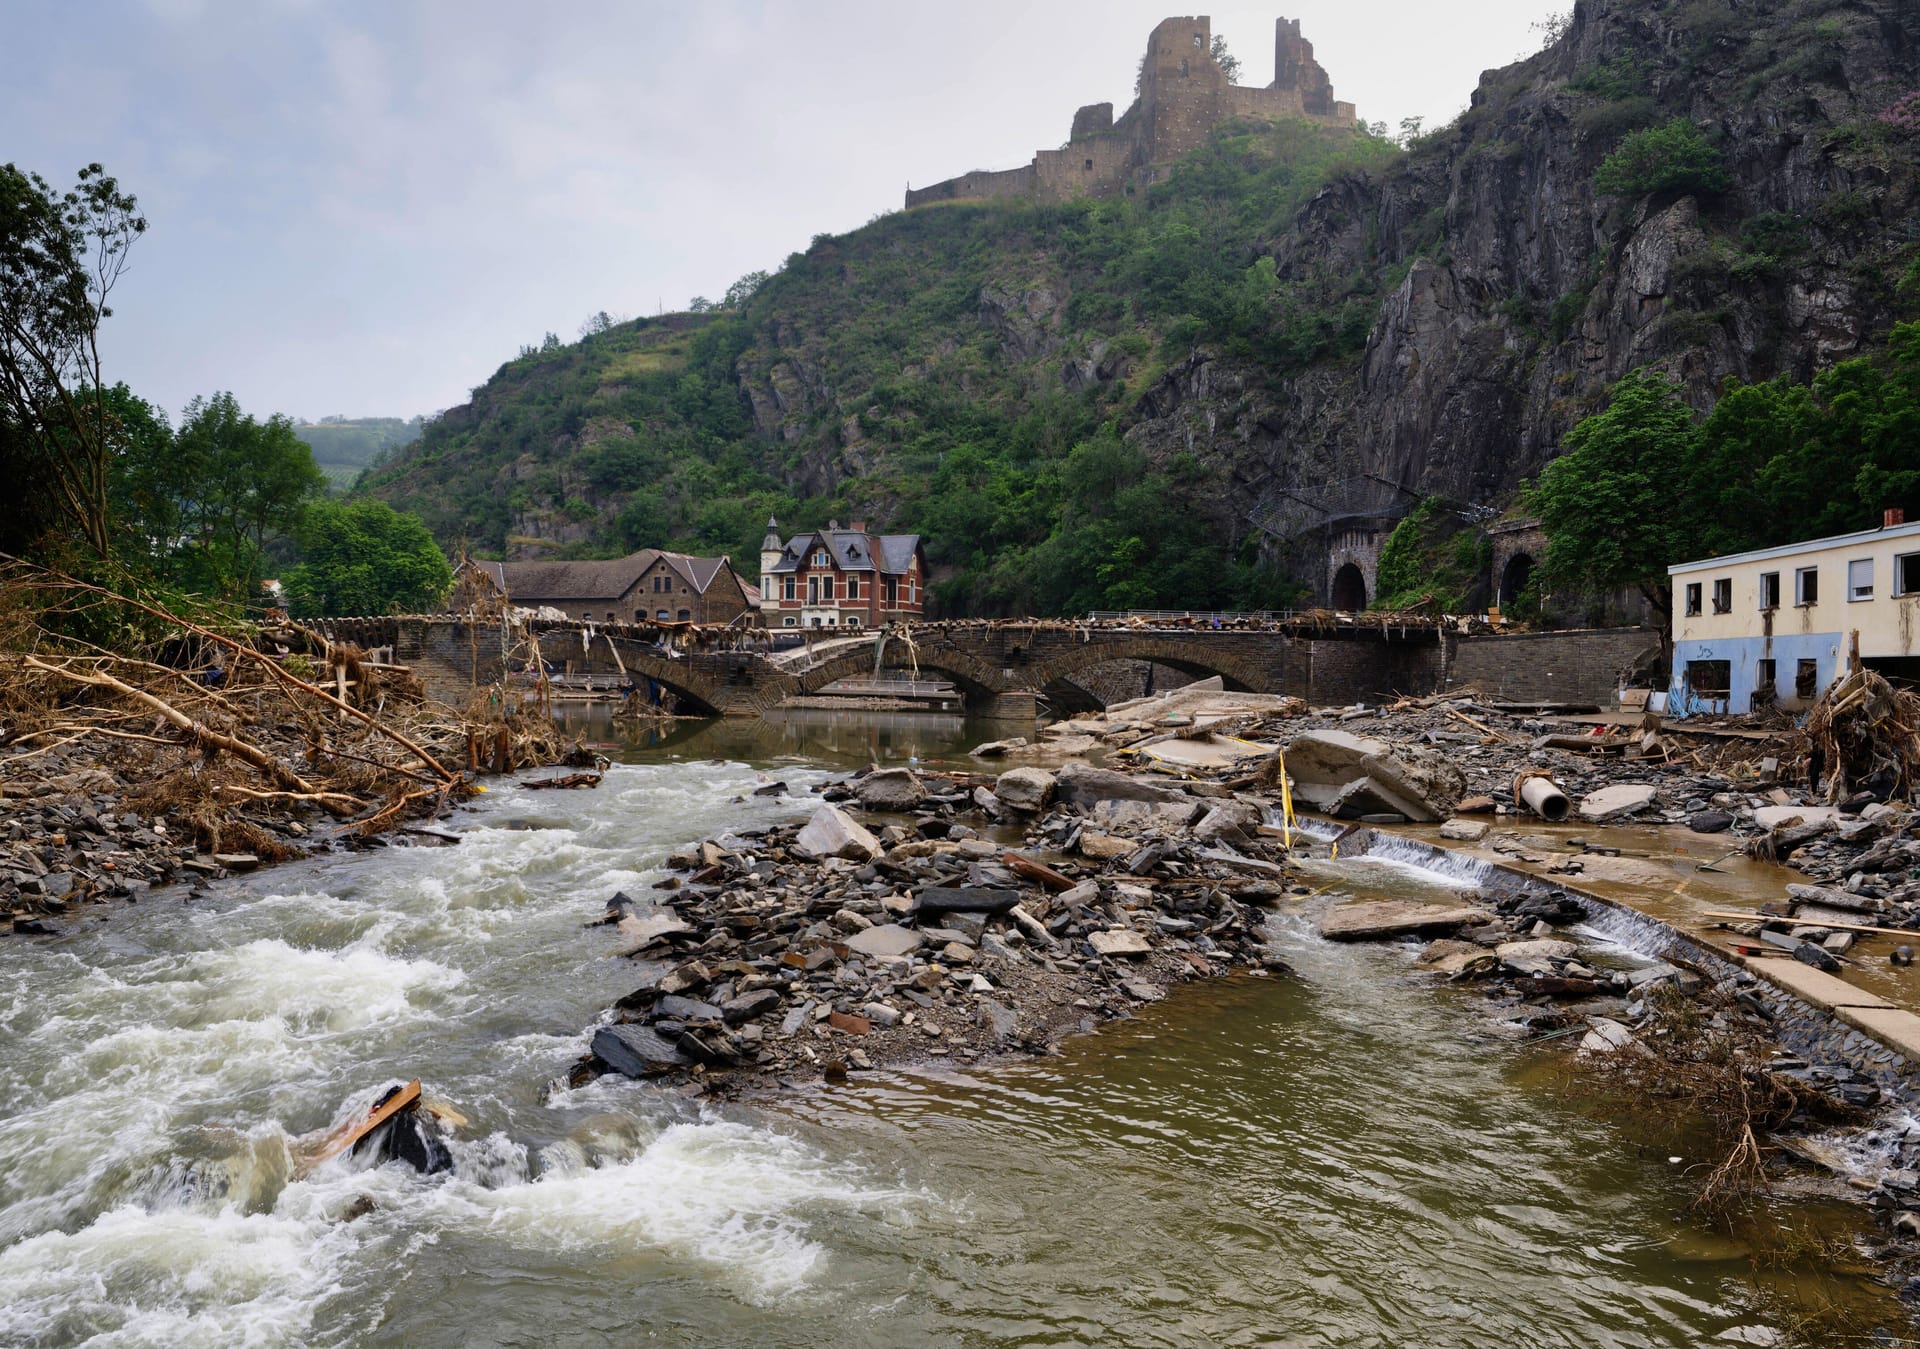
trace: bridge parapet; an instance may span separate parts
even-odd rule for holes
[[[1317,613],[1226,624],[1165,622],[955,621],[880,630],[856,647],[839,649],[816,662],[773,660],[759,637],[734,629],[686,628],[549,620],[504,627],[498,618],[431,614],[323,621],[313,627],[335,640],[394,647],[397,658],[413,666],[436,696],[455,702],[505,674],[509,662],[527,657],[518,635],[531,633],[545,662],[566,662],[576,673],[656,681],[692,710],[732,716],[758,716],[786,698],[880,669],[919,669],[951,678],[976,713],[1031,718],[1050,686],[1057,691],[1095,666],[1114,661],[1148,661],[1203,677],[1217,674],[1230,689],[1298,695],[1317,702],[1343,701],[1437,688],[1442,672],[1440,629],[1433,621]]]

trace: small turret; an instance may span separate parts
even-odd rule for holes
[[[774,578],[771,571],[780,562],[783,552],[783,545],[778,532],[777,520],[770,515],[766,535],[762,542],[759,561],[761,580],[760,590],[763,603],[772,601],[776,598]]]
[[[778,532],[777,521],[774,517],[770,515],[767,528],[767,533],[762,543],[761,548],[763,555],[770,552],[777,556],[782,550],[783,546]]]

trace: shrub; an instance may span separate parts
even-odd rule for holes
[[[1628,53],[1588,67],[1577,73],[1567,86],[1572,90],[1612,101],[1624,100],[1643,94],[1647,80],[1647,73],[1633,53]]]
[[[1652,98],[1643,94],[1584,107],[1572,118],[1576,130],[1592,139],[1606,141],[1650,125],[1658,119],[1658,106]]]
[[[1639,197],[1668,192],[1712,194],[1722,192],[1732,184],[1719,151],[1708,142],[1698,126],[1687,118],[1676,118],[1668,123],[1630,134],[1602,163],[1595,177],[1595,191],[1604,196]]]

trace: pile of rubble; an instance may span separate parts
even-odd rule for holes
[[[805,825],[725,836],[677,858],[651,905],[618,895],[604,917],[636,966],[637,987],[616,1006],[616,1022],[599,1030],[575,1080],[609,1069],[640,1076],[739,1068],[809,1076],[929,1057],[970,1061],[1002,1049],[1044,1050],[1059,1038],[1158,998],[1171,981],[1277,966],[1259,932],[1264,907],[1289,891],[1285,853],[1262,805],[1212,783],[1152,780],[1075,763],[1057,773],[1023,767],[994,778],[881,769],[825,793],[869,811],[877,833],[828,800]]]

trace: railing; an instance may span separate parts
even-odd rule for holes
[[[1124,611],[1091,611],[1084,616],[1091,621],[1122,621],[1138,619],[1149,621],[1187,621],[1208,623],[1217,622],[1224,623],[1254,621],[1259,622],[1285,622],[1295,617],[1295,610],[1271,611],[1128,610]]]

